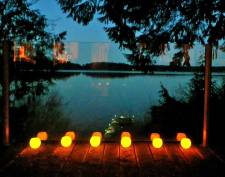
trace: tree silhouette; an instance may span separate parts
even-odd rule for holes
[[[205,91],[203,137],[203,145],[207,144],[207,126],[209,111],[209,100],[211,81],[211,63],[213,46],[218,47],[220,42],[225,38],[225,15],[225,2],[222,0],[214,0],[210,1],[206,0],[139,0],[124,0],[120,1],[112,0],[70,0],[72,1],[57,0],[61,6],[64,12],[68,13],[68,16],[72,18],[79,23],[86,25],[93,19],[95,14],[98,14],[98,20],[106,25],[105,29],[110,39],[120,44],[119,46],[130,50],[132,52],[128,55],[128,59],[138,66],[144,66],[148,68],[154,56],[158,56],[164,53],[165,49],[169,49],[169,44],[174,43],[180,46],[180,51],[175,58],[176,60],[183,55],[185,59],[184,65],[189,66],[189,62],[190,58],[188,54],[189,48],[197,42],[205,46],[205,69]]]
[[[130,53],[126,55],[129,61],[134,64],[139,68],[145,71],[150,70],[150,67],[153,62],[152,61],[153,56],[162,54],[162,49],[166,48],[167,37],[166,33],[162,35],[157,37],[157,34],[160,30],[160,25],[157,25],[159,22],[164,23],[169,16],[160,10],[165,5],[162,3],[156,3],[156,1],[135,1],[125,0],[121,1],[105,0],[89,0],[83,1],[75,0],[69,1],[58,0],[64,12],[68,13],[68,16],[72,18],[79,23],[86,25],[93,19],[95,14],[99,15],[98,19],[100,22],[105,24],[105,30],[108,35],[110,39],[120,44],[120,47],[128,49]],[[160,16],[162,18],[157,18]]]
[[[34,41],[41,41],[49,37],[49,33],[46,32],[45,29],[47,25],[45,17],[40,14],[37,10],[30,10],[31,3],[25,0],[1,0],[0,3],[0,43],[3,49],[0,51],[0,55],[3,59],[3,84],[2,82],[3,88],[3,136],[4,134],[3,143],[8,146],[10,142],[9,139],[10,135],[9,134],[9,59],[13,57],[11,57],[11,50],[13,41],[21,42]]]

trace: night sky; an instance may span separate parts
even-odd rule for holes
[[[82,64],[95,61],[118,62],[123,63],[127,61],[123,54],[125,51],[118,50],[118,45],[112,42],[104,31],[103,29],[103,25],[95,19],[87,26],[83,26],[75,22],[65,14],[64,14],[55,0],[40,0],[32,6],[35,9],[39,9],[41,14],[45,15],[48,20],[49,25],[48,30],[54,33],[59,33],[63,31],[67,31],[67,37],[66,41],[69,54],[73,56],[70,60],[74,62]],[[198,65],[199,61],[198,59],[200,55],[204,53],[202,46],[196,45],[196,47],[190,51],[191,65]],[[158,64],[168,65],[172,57],[175,50],[172,49],[163,56],[156,60]],[[213,65],[216,66],[221,65],[225,66],[225,55],[219,51],[217,59],[213,61]]]

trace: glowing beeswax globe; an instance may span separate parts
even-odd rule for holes
[[[91,137],[90,139],[90,143],[92,147],[97,147],[101,144],[102,134],[101,132],[94,132]]]
[[[180,144],[183,149],[189,149],[191,147],[192,143],[190,139],[188,138],[185,138],[181,139],[181,140]]]
[[[152,140],[152,144],[154,148],[161,148],[163,145],[163,140],[160,138],[155,138]]]
[[[46,141],[48,139],[48,135],[47,132],[43,131],[37,133],[37,137],[40,138],[41,141]]]
[[[72,143],[72,140],[70,136],[63,136],[61,139],[61,145],[64,147],[70,147]]]
[[[65,136],[70,136],[72,140],[75,140],[76,136],[75,132],[73,131],[69,131],[65,133]]]
[[[184,138],[186,138],[186,134],[184,133],[177,133],[176,140],[179,141],[180,141]]]
[[[132,143],[131,138],[131,136],[129,132],[123,132],[121,135],[121,146],[125,148],[126,148],[130,147]]]
[[[30,147],[33,149],[37,149],[41,146],[41,142],[40,138],[36,137],[32,138],[31,138],[29,142]]]

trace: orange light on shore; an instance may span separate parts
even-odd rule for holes
[[[182,139],[187,137],[185,133],[177,133],[176,138],[176,140],[180,142]]]
[[[190,139],[188,138],[182,138],[180,142],[181,147],[184,149],[189,149],[191,147],[192,143]]]
[[[43,131],[37,133],[37,137],[40,138],[41,141],[46,141],[48,139],[48,135],[47,132]]]
[[[163,145],[163,140],[160,138],[153,138],[152,143],[153,147],[158,149],[159,147],[160,149]]]
[[[131,136],[129,132],[122,132],[121,137],[121,146],[125,148],[126,148],[130,147],[132,143]]]
[[[61,145],[64,147],[70,147],[72,143],[72,138],[69,136],[63,136],[61,139]]]
[[[30,147],[33,149],[38,149],[41,145],[41,139],[37,137],[33,137],[35,138],[31,138],[29,142]]]
[[[65,136],[70,136],[73,141],[75,140],[76,136],[75,132],[73,131],[69,131],[65,133]]]
[[[101,143],[102,137],[102,133],[100,132],[93,132],[93,133],[90,139],[90,145],[93,147],[98,147]]]
[[[150,138],[151,142],[154,138],[160,138],[160,134],[158,133],[151,133]]]

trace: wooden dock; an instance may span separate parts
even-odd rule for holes
[[[223,160],[214,152],[211,149],[193,146],[190,150],[184,150],[177,144],[166,144],[160,149],[153,148],[151,144],[147,142],[137,142],[127,149],[121,147],[118,143],[103,143],[97,148],[93,148],[87,143],[76,143],[68,148],[64,148],[56,144],[44,144],[39,150],[33,150],[27,147],[18,153],[17,157],[2,167],[0,167],[0,177],[15,177],[19,176],[24,177],[175,177],[179,176],[184,177],[225,177],[225,165]]]

